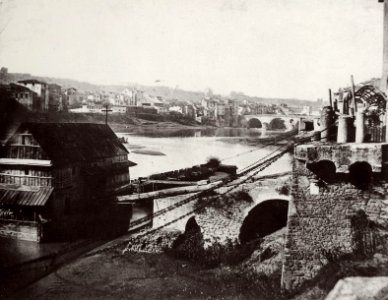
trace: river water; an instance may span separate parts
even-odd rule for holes
[[[239,138],[245,137],[256,138],[263,137],[263,132],[245,129],[209,129],[205,130],[179,130],[173,131],[151,130],[146,132],[136,133],[116,133],[120,137],[125,137],[129,141],[125,145],[129,151],[129,160],[138,164],[130,169],[130,175],[131,179],[148,176],[152,174],[185,168],[204,163],[211,157],[216,157],[226,164],[236,165],[240,169],[246,167],[277,148],[276,146],[265,147],[240,143]],[[289,171],[290,163],[283,161],[277,168],[277,172]]]
[[[204,163],[212,156],[221,159],[223,163],[235,165],[240,169],[249,165],[275,150],[279,146],[271,146],[265,147],[248,145],[238,141],[242,137],[259,138],[270,134],[258,131],[243,129],[213,129],[211,130],[178,130],[174,131],[158,130],[151,130],[138,133],[116,133],[120,137],[125,137],[129,140],[126,146],[130,152],[129,159],[138,164],[130,169],[131,179],[148,176],[152,174],[188,167]],[[4,239],[0,239],[0,266],[3,267],[30,260],[52,252],[61,248],[66,244],[37,244],[30,242]],[[274,173],[290,171],[291,167],[292,155],[286,155],[258,175],[265,175]],[[156,151],[164,155],[155,155]]]

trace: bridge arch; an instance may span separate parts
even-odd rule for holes
[[[247,126],[249,128],[262,128],[263,126],[261,121],[257,118],[252,117],[254,118],[249,119]]]
[[[287,127],[285,123],[285,120],[281,118],[275,118],[271,120],[269,124],[269,129],[272,130],[283,130],[287,129]]]
[[[349,181],[356,187],[363,190],[367,190],[372,179],[373,174],[371,165],[368,162],[364,161],[359,161],[355,162],[349,166]]]
[[[287,225],[288,206],[289,202],[284,199],[270,199],[262,202],[253,207],[243,221],[240,230],[239,238],[242,243],[246,243],[257,238],[263,237],[272,233]]]
[[[335,181],[336,175],[336,166],[333,161],[327,160],[320,160],[316,162],[307,163],[306,167],[312,172],[320,179],[328,183],[332,183]]]

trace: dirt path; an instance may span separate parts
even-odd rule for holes
[[[83,257],[68,265],[63,267],[15,295],[11,299],[111,299],[260,299],[246,286],[235,280],[226,280],[217,276],[217,270],[207,270],[186,261],[173,259],[165,254],[134,253],[122,255],[120,249],[112,251]]]

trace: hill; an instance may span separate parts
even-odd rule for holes
[[[161,96],[165,99],[175,99],[181,101],[190,101],[195,103],[199,103],[206,93],[202,91],[188,91],[177,88],[175,88],[164,86],[150,86],[133,83],[126,85],[100,85],[87,82],[64,78],[38,76],[27,73],[7,73],[1,75],[0,83],[5,83],[14,82],[27,79],[35,79],[44,81],[50,83],[55,83],[59,84],[65,88],[73,87],[82,91],[102,91],[121,92],[124,88],[134,87],[154,96]],[[291,98],[277,98],[265,97],[249,96],[239,92],[231,92],[230,95],[224,96],[224,97],[241,101],[246,100],[250,102],[254,102],[266,104],[286,104],[293,107],[298,107],[306,105],[310,105],[314,107],[318,107],[321,105],[315,101],[304,100]],[[216,96],[223,97],[221,95],[214,95]]]

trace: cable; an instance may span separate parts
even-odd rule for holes
[[[156,232],[163,228],[172,224],[204,208],[213,201],[235,189],[240,185],[244,183],[253,177],[273,163],[290,150],[288,145],[285,149],[275,156],[268,160],[267,160],[265,165],[257,171],[250,175],[237,185],[232,187],[223,193],[214,198],[207,201],[204,204],[200,205],[194,209],[189,212],[182,215],[168,222],[153,229],[147,231],[142,234],[137,235],[135,238],[138,239],[144,238],[146,236]],[[123,254],[128,251],[131,244],[131,240],[122,252]]]
[[[147,216],[140,218],[136,220],[131,223],[130,228],[141,224],[152,219],[153,218],[161,215],[181,206],[190,202],[205,194],[218,188],[225,184],[229,183],[232,180],[227,180],[223,182],[208,189],[185,199],[172,205]],[[262,160],[264,160],[271,156],[283,147],[281,146],[265,156],[248,166],[243,169],[238,175],[242,176],[250,172],[266,163]],[[325,129],[320,132],[326,131],[330,127],[336,125],[332,123],[332,125]],[[282,140],[291,137],[288,135],[284,138],[280,140]],[[262,147],[258,149],[264,149]]]
[[[161,215],[181,206],[190,202],[206,194],[207,193],[225,185],[230,182],[234,180],[235,179],[230,179],[223,181],[218,184],[187,198],[167,207],[152,214],[145,216],[134,221],[130,224],[130,228],[141,224],[152,219],[153,218]],[[239,174],[239,176],[242,176],[266,163],[266,161],[261,161],[264,159],[268,158],[279,150],[279,148],[259,160],[255,162],[255,166],[253,167],[248,171],[244,171],[244,172]]]
[[[233,186],[228,190],[220,196],[225,194],[229,192],[253,177],[258,173],[265,169],[271,164],[282,156],[289,151],[290,146],[288,144],[280,153],[272,157],[271,156],[276,152],[280,150],[284,146],[282,146],[245,168],[239,173],[239,177],[243,176],[248,173],[260,167],[260,169],[249,176],[242,181]],[[170,206],[144,217],[134,221],[131,225],[130,228],[138,225],[153,218],[168,212],[172,210],[190,202],[202,196],[210,191],[217,189],[228,183],[233,180],[229,179],[204,191],[187,198]],[[189,213],[181,216],[148,232],[152,233],[177,221],[193,213],[194,212]],[[319,132],[323,132],[327,130],[331,127],[337,123],[333,123],[333,124]],[[288,136],[280,140],[292,137],[287,135]],[[263,147],[259,148],[262,149]]]

